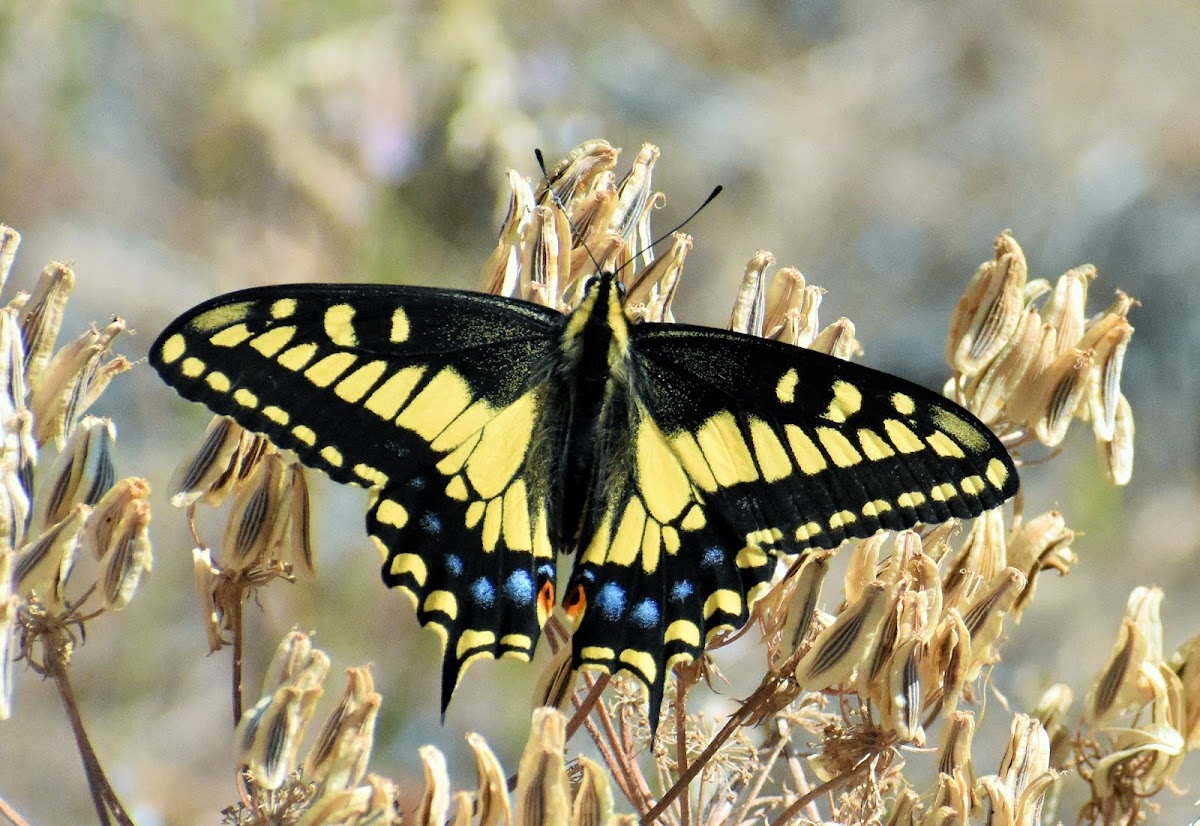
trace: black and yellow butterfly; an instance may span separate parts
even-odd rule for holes
[[[953,402],[899,378],[783,343],[710,328],[627,321],[619,277],[604,273],[591,278],[570,315],[518,300],[444,289],[364,285],[296,285],[250,289],[209,300],[175,320],[152,346],[151,363],[178,392],[268,437],[337,481],[373,488],[366,529],[384,555],[383,580],[413,596],[419,621],[444,637],[443,710],[466,665],[478,657],[531,657],[543,623],[555,605],[558,554],[577,554],[561,601],[574,624],[573,665],[629,672],[647,685],[654,722],[671,666],[700,656],[711,634],[746,623],[750,606],[770,585],[776,554],[835,547],[848,538],[979,514],[1006,501],[1019,485],[1006,449],[986,427]]]

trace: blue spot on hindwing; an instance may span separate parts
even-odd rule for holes
[[[453,576],[458,576],[462,574],[463,570],[463,563],[461,558],[455,554],[450,554],[444,557],[443,563],[447,572]]]
[[[722,549],[717,546],[710,546],[703,552],[701,560],[701,566],[705,568],[712,568],[720,566],[724,561],[725,555]]]
[[[529,571],[519,570],[510,574],[503,587],[503,594],[508,601],[518,606],[525,605],[531,602],[534,596],[534,584]]]
[[[601,617],[607,621],[614,622],[619,621],[625,609],[626,597],[624,589],[616,583],[607,583],[600,588],[595,597],[595,606]]]
[[[653,628],[657,626],[660,620],[661,614],[659,607],[653,599],[647,598],[637,603],[631,612],[631,618],[633,623],[640,628],[645,629]]]
[[[479,606],[486,609],[491,608],[495,600],[495,588],[491,581],[485,578],[479,578],[470,586],[470,591],[473,601]]]
[[[691,582],[687,580],[679,580],[672,585],[670,593],[670,601],[676,603],[686,601],[693,593],[693,586]]]
[[[423,530],[430,534],[440,534],[442,530],[442,520],[438,515],[432,512],[427,512],[421,517],[420,524]]]

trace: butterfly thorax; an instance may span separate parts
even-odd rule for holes
[[[593,278],[585,288],[584,297],[571,314],[564,328],[559,348],[559,385],[565,397],[565,450],[558,462],[561,471],[559,493],[560,536],[564,546],[573,546],[578,539],[589,512],[603,503],[590,501],[591,496],[602,493],[596,484],[596,471],[607,458],[607,440],[629,428],[620,422],[606,422],[603,418],[624,405],[614,403],[617,397],[625,398],[628,382],[627,351],[629,329],[622,302],[623,295],[615,275],[606,273]]]

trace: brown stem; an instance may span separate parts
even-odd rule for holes
[[[687,686],[686,681],[676,674],[676,702],[675,706],[677,769],[681,774],[686,773],[688,769],[686,731],[686,694]],[[689,795],[685,793],[680,798],[680,818],[683,826],[693,826]]]
[[[802,809],[822,795],[833,792],[849,784],[863,774],[870,764],[870,758],[864,757],[856,766],[815,787],[795,801],[777,818],[769,826],[783,826],[798,815]]]
[[[244,649],[243,630],[244,601],[243,595],[239,593],[236,598],[230,601],[228,621],[232,638],[232,648],[231,681],[233,721],[235,728],[240,721],[243,713],[243,653]]]
[[[69,680],[61,652],[63,647],[55,637],[44,642],[45,664],[59,691],[82,759],[93,803],[101,826],[107,826],[114,820],[123,826],[135,826],[125,810],[105,774],[103,768],[86,732],[73,690]]]
[[[653,824],[666,810],[680,794],[685,793],[690,783],[704,766],[710,761],[716,752],[757,709],[761,700],[771,696],[776,689],[779,681],[775,676],[771,676],[761,684],[733,714],[722,728],[712,739],[695,761],[680,776],[672,786],[658,802],[642,819],[642,824]]]
[[[14,826],[29,826],[28,822],[22,817],[2,798],[0,798],[0,814],[10,822]]]

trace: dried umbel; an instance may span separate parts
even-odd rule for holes
[[[12,712],[12,656],[26,659],[36,670],[65,679],[65,668],[84,627],[106,611],[120,610],[130,602],[151,567],[149,485],[139,477],[116,479],[114,454],[117,428],[110,419],[84,415],[113,377],[129,367],[125,358],[111,356],[110,348],[125,326],[119,319],[55,350],[75,276],[70,268],[58,263],[46,266],[32,294],[19,293],[0,309],[0,550],[0,641],[5,651],[0,720]],[[14,230],[0,226],[0,283],[5,282],[20,238]],[[43,470],[34,473],[39,457]],[[57,457],[49,448],[57,444]]]
[[[1091,422],[1107,477],[1117,485],[1127,484],[1132,474],[1134,429],[1131,409],[1120,388],[1124,356],[1134,329],[1126,318],[1137,302],[1119,289],[1110,308],[1089,319],[1085,317],[1088,288],[1098,275],[1091,265],[1075,268],[1062,275],[1053,286],[1043,279],[1029,280],[1025,255],[1013,237],[1006,232],[997,237],[995,259],[982,265],[954,312],[948,337],[947,357],[956,375],[946,388],[1015,447],[1033,439],[1050,448],[1059,447],[1074,420]]]

